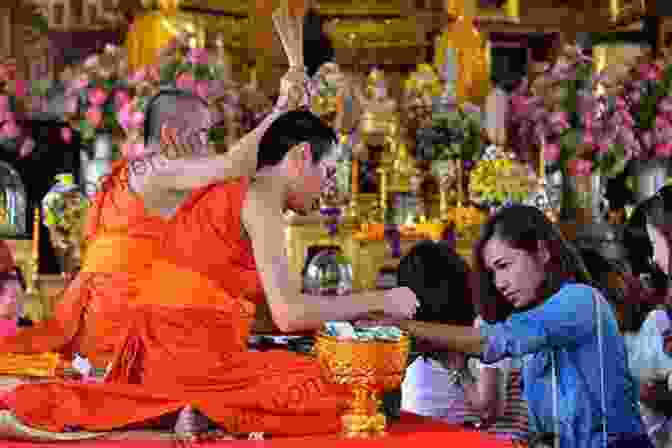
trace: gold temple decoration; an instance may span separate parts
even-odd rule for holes
[[[365,144],[371,144],[381,143],[387,136],[397,133],[395,132],[399,127],[400,119],[397,102],[388,96],[386,89],[385,76],[384,72],[380,69],[374,69],[368,76],[367,80],[366,95],[357,90],[358,99],[363,108],[363,112],[360,123],[360,130]]]
[[[30,261],[30,270],[31,274],[28,282],[27,289],[27,294],[33,294],[37,292],[39,287],[39,256],[40,234],[41,211],[39,207],[34,210],[32,253]]]
[[[520,9],[519,0],[508,0],[500,7],[481,7],[478,0],[445,0],[445,10],[451,18],[456,18],[460,16],[468,16],[477,17],[479,21],[491,21],[515,23],[520,23]]]
[[[475,20],[472,2],[464,2],[456,1],[447,5],[449,15],[455,17],[455,21],[448,25],[437,41],[435,50],[434,65],[441,74],[447,61],[447,51],[451,49],[456,53],[455,67],[458,71],[457,75],[456,90],[457,99],[460,103],[467,102],[482,106],[491,88],[489,62],[486,41],[475,26]]]
[[[646,0],[610,0],[609,5],[610,15],[612,22],[619,22],[630,19],[634,19],[643,16],[647,10]]]
[[[384,21],[369,20],[337,19],[331,20],[325,28],[328,35],[336,47],[349,48],[353,46],[360,48],[415,47],[425,45],[424,35],[418,32],[419,25],[414,17],[396,19],[388,19]]]
[[[394,390],[400,386],[405,374],[410,345],[410,340],[407,334],[403,333],[399,342],[366,341],[340,341],[323,333],[319,333],[316,338],[314,351],[325,377],[332,383],[351,385],[353,395],[348,412],[342,418],[344,436],[351,438],[365,438],[385,435],[387,423],[384,415],[378,411],[381,403],[381,393]]]

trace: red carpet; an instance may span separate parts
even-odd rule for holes
[[[292,448],[397,448],[413,446],[425,448],[450,444],[457,447],[500,448],[512,447],[510,443],[495,440],[490,436],[456,427],[409,414],[404,414],[400,421],[393,423],[390,427],[390,434],[386,437],[365,440],[343,439],[335,435],[328,437],[285,438],[260,441],[241,440],[237,441],[221,441],[197,444],[191,445],[195,447],[225,447]],[[118,448],[167,448],[176,446],[176,442],[172,441],[143,440],[113,441],[96,440],[96,441],[40,443],[0,441],[0,447],[5,448]]]

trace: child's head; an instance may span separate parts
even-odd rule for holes
[[[420,321],[435,322],[447,324],[472,326],[475,316],[469,279],[470,271],[468,264],[453,250],[449,244],[443,242],[423,241],[414,246],[407,255],[401,259],[398,270],[398,286],[406,286],[415,293],[420,303],[415,318]]]
[[[503,303],[507,303],[517,310],[523,310],[538,304],[554,293],[567,281],[590,282],[590,277],[575,249],[564,239],[557,228],[537,208],[520,205],[514,205],[502,209],[488,220],[482,229],[482,235],[475,247],[475,262],[477,271],[480,275],[481,300],[488,315],[483,315],[486,320],[500,320],[506,317],[500,309]]]
[[[671,272],[670,269],[670,247],[672,247],[672,186],[667,186],[659,190],[657,194],[640,205],[641,210],[646,220],[646,229],[653,251],[653,260],[659,269],[669,276]]]

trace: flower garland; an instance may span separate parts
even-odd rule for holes
[[[16,80],[16,66],[13,62],[9,61],[4,63],[0,63],[0,147],[19,152],[17,157],[22,158],[27,157],[33,150],[36,144],[32,137],[25,135],[19,124],[19,117],[21,110],[22,102],[28,95],[28,91],[26,83],[21,80]]]

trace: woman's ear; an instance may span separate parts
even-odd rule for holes
[[[551,256],[547,241],[541,241],[541,239],[538,243],[538,250],[537,254],[540,261],[544,264],[548,263],[550,260]]]

